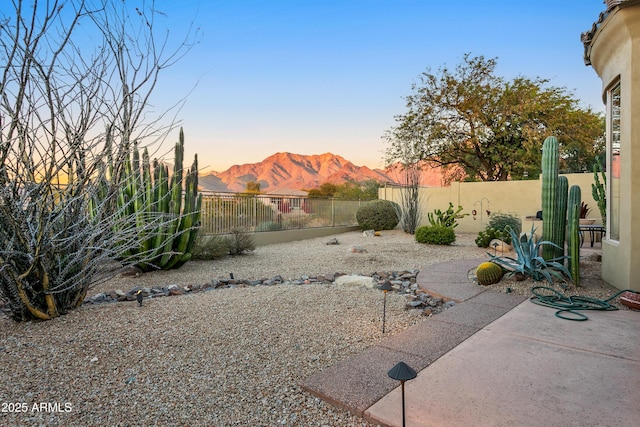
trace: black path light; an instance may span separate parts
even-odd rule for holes
[[[416,378],[417,374],[415,370],[403,362],[401,361],[388,371],[388,376],[393,379],[401,381],[402,401],[402,426],[405,427],[406,423],[405,419],[405,392],[404,385],[405,381],[410,380]]]
[[[382,285],[378,286],[380,287],[378,288],[384,292],[383,313],[383,322],[382,331],[383,335],[385,333],[386,311],[386,300],[387,292],[393,289],[389,282],[390,281],[384,281]]]

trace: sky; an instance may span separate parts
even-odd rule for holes
[[[185,99],[178,116],[185,133],[185,165],[197,153],[201,170],[221,172],[236,164],[256,163],[279,151],[310,155],[329,152],[340,155],[359,166],[384,167],[384,152],[388,144],[381,136],[394,125],[394,116],[405,113],[405,99],[422,72],[459,65],[465,53],[498,59],[497,74],[507,79],[519,76],[550,79],[550,85],[565,87],[586,107],[603,112],[601,81],[593,69],[584,65],[580,33],[589,30],[605,7],[602,0],[456,0],[194,0],[188,1],[156,0],[156,7],[163,12],[172,35],[180,38],[191,25],[199,29],[198,42],[180,61],[162,73],[155,95],[156,109]]]

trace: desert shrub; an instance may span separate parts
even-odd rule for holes
[[[441,225],[431,225],[429,226],[422,226],[416,229],[415,236],[415,240],[420,243],[443,245],[450,245],[456,240],[454,228]]]
[[[192,259],[209,260],[225,256],[229,254],[228,239],[219,235],[198,235],[193,250]]]
[[[494,239],[498,239],[503,241],[508,244],[511,244],[511,236],[507,230],[499,230],[495,228],[489,227],[484,230],[480,231],[478,235],[475,240],[476,245],[479,247],[485,248],[489,246],[490,242]]]
[[[230,255],[238,255],[243,253],[247,251],[251,251],[255,250],[255,242],[253,236],[244,230],[242,229],[232,229],[231,234],[226,237],[228,247],[228,251]]]
[[[384,200],[375,200],[360,207],[356,212],[356,219],[360,227],[365,230],[389,230],[395,228],[399,221],[398,215],[399,207],[395,202]]]
[[[488,228],[494,228],[500,231],[507,231],[507,235],[509,226],[518,236],[522,230],[522,224],[521,220],[517,216],[510,214],[499,213],[492,213],[489,220]]]
[[[283,227],[281,223],[274,221],[267,221],[261,223],[257,226],[255,231],[259,232],[278,231],[283,230]]]
[[[511,214],[497,213],[493,213],[490,218],[489,223],[485,229],[485,230],[480,231],[474,242],[480,247],[488,247],[492,239],[498,239],[503,241],[508,244],[512,243],[511,235],[509,231],[511,229],[518,235],[521,233],[521,220],[516,216]]]

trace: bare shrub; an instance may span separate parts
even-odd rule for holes
[[[230,235],[226,237],[228,245],[229,255],[239,255],[245,252],[255,250],[255,242],[253,236],[245,230],[236,228],[232,230]]]

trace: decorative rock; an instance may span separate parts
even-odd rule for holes
[[[104,293],[98,293],[92,297],[92,301],[95,302],[104,302],[110,298]]]
[[[135,266],[126,266],[121,272],[121,276],[124,277],[139,277],[143,272],[139,267]]]
[[[325,245],[338,245],[339,243],[338,239],[337,238],[333,238],[331,239],[325,243],[327,244]]]
[[[348,286],[364,286],[370,289],[376,288],[376,282],[373,278],[369,276],[353,275],[347,275],[339,277],[335,280],[335,285]]]
[[[366,237],[374,237],[375,233],[375,230],[371,229],[372,230],[367,230],[363,231],[363,236]]]
[[[366,253],[367,251],[366,249],[360,246],[355,246],[351,246],[350,249],[349,249],[351,253]]]
[[[221,288],[233,288],[251,286],[269,286],[281,284],[288,285],[330,284],[352,286],[364,286],[369,289],[378,290],[380,284],[387,282],[392,285],[392,291],[404,295],[407,301],[405,305],[406,309],[411,311],[412,315],[432,316],[456,304],[452,301],[444,304],[442,299],[432,297],[419,288],[416,283],[416,278],[419,270],[405,271],[379,271],[368,274],[348,275],[342,272],[330,273],[316,276],[312,275],[304,275],[298,279],[285,281],[280,274],[270,279],[265,278],[249,280],[224,277],[213,279],[210,283],[186,285],[182,288],[174,284],[166,287],[142,288],[137,286],[126,293],[119,290],[95,295],[86,299],[84,303],[104,303],[118,301],[136,301],[137,292],[141,290],[144,297],[152,298],[183,295],[183,293],[211,290]]]
[[[494,249],[499,252],[503,252],[502,253],[511,251],[512,247],[508,244],[501,240],[497,239],[492,239],[489,245],[489,249]]]

